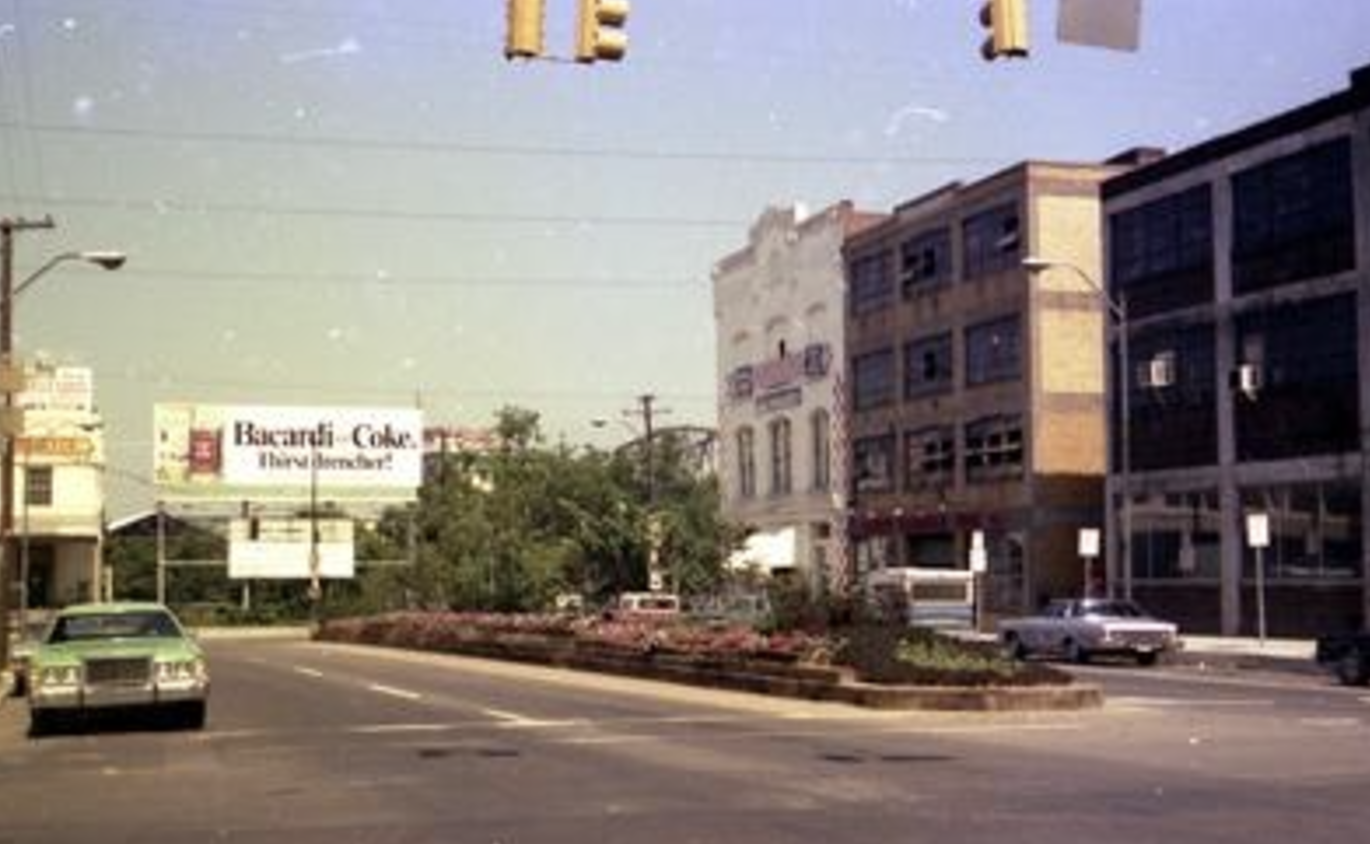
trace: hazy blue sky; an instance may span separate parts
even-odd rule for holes
[[[23,296],[16,317],[20,350],[94,368],[107,428],[114,516],[149,500],[151,416],[154,401],[411,405],[418,399],[432,421],[486,425],[505,403],[540,410],[550,436],[605,444],[626,431],[592,429],[591,418],[617,417],[639,392],[657,392],[672,421],[712,424],[715,389],[710,266],[745,241],[747,227],[766,205],[801,200],[815,208],[846,197],[879,211],[954,179],[971,180],[1022,159],[1098,160],[1135,144],[1180,148],[1344,88],[1351,69],[1370,62],[1370,4],[1362,0],[1145,0],[1141,51],[1130,55],[1055,43],[1056,0],[1032,2],[1033,55],[1030,61],[983,63],[973,0],[635,0],[629,26],[632,44],[623,64],[507,63],[502,56],[505,0],[0,0],[0,215],[54,216],[60,229],[21,237],[19,276],[61,250],[114,247],[132,255],[119,274],[65,265]],[[569,53],[574,0],[548,0],[550,49]]]

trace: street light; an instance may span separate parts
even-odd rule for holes
[[[1036,275],[1051,269],[1063,269],[1072,272],[1088,285],[1104,304],[1117,325],[1119,357],[1118,375],[1114,376],[1112,368],[1108,369],[1108,394],[1110,408],[1115,394],[1119,402],[1120,418],[1119,450],[1117,474],[1121,488],[1120,539],[1117,547],[1121,562],[1124,597],[1130,601],[1133,596],[1133,576],[1131,560],[1132,509],[1130,490],[1130,370],[1127,303],[1125,295],[1120,293],[1116,299],[1108,293],[1105,287],[1079,266],[1069,261],[1061,261],[1035,256],[1027,256],[1021,260],[1021,266],[1031,274]],[[1110,595],[1115,594],[1115,578],[1110,575],[1108,589]],[[1113,495],[1108,497],[1108,510],[1113,509]],[[1113,463],[1112,449],[1109,449],[1111,468]],[[1115,560],[1114,571],[1115,575],[1119,562]]]
[[[13,317],[15,297],[60,264],[71,262],[91,263],[106,270],[118,270],[126,261],[125,253],[107,250],[63,252],[51,258],[17,284],[14,279],[14,240],[17,233],[34,230],[49,230],[55,228],[54,220],[49,216],[40,220],[0,217],[0,366],[9,367],[13,365]],[[0,462],[0,669],[9,665],[9,630],[11,581],[9,544],[13,533],[15,464],[14,437],[12,433],[4,433],[3,458]],[[2,406],[5,419],[11,418],[15,394],[5,391]]]

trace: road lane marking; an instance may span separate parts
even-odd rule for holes
[[[374,683],[367,685],[367,689],[376,693],[410,701],[416,701],[422,699],[422,695],[419,693],[386,685]]]
[[[1234,706],[1239,707],[1274,707],[1275,701],[1271,699],[1228,698],[1197,699],[1138,696],[1112,696],[1107,699],[1107,704],[1125,707],[1177,707],[1190,708]]]
[[[303,666],[293,666],[293,672],[316,679],[324,677],[324,673],[316,669]]]
[[[364,725],[347,728],[346,732],[361,735],[375,735],[446,732],[455,729],[454,725],[445,723],[412,723],[410,724],[386,724]]]
[[[505,710],[489,708],[482,708],[481,712],[487,716],[495,719],[500,722],[499,726],[503,728],[528,728],[533,729],[550,728],[586,725],[590,723],[584,719],[537,719],[517,713]]]

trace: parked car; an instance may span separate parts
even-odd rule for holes
[[[605,611],[605,617],[614,620],[667,620],[679,617],[682,610],[681,598],[674,593],[660,592],[627,592],[619,595]]]
[[[1343,685],[1365,685],[1370,682],[1370,632],[1325,635],[1316,639],[1315,660],[1319,665],[1333,673]]]
[[[1178,649],[1181,645],[1176,624],[1154,618],[1134,602],[1108,599],[1071,599],[1051,601],[1038,615],[1001,621],[998,625],[998,637],[1006,651],[1016,658],[1022,659],[1038,654],[1061,656],[1079,663],[1087,662],[1093,656],[1103,654],[1131,655],[1142,665],[1154,665],[1162,654]]]
[[[205,722],[211,680],[203,651],[167,607],[154,603],[99,603],[73,606],[60,611],[29,657],[28,688],[31,733],[43,734],[63,715],[115,708],[147,708],[179,716],[180,723],[198,730]]]

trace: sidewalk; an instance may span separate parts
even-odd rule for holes
[[[1267,638],[1263,641],[1253,637],[1232,637],[1197,635],[1181,635],[1185,646],[1174,656],[1174,663],[1219,669],[1275,670],[1317,674],[1322,672],[1314,660],[1315,644],[1312,640]]]

